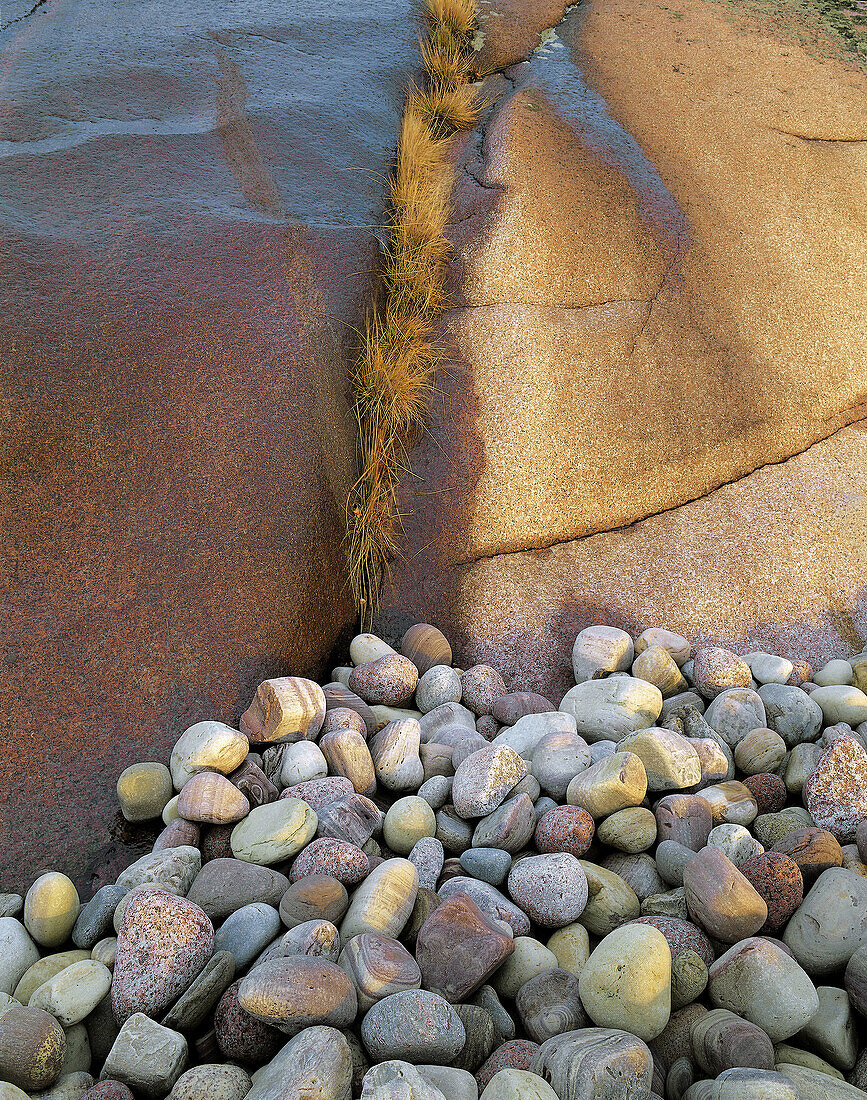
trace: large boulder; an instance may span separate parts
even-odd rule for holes
[[[21,887],[32,870],[51,863],[83,877],[91,855],[82,838],[102,836],[115,809],[113,785],[123,766],[150,754],[163,759],[179,731],[201,718],[236,723],[262,679],[286,673],[317,674],[353,615],[342,546],[345,495],[356,473],[347,388],[348,336],[362,323],[373,250],[406,84],[419,59],[409,0],[360,0],[349,7],[311,0],[280,7],[258,0],[136,3],[132,0],[53,0],[13,7],[14,21],[1,33],[0,194],[0,385],[5,396],[2,512],[4,577],[1,695],[7,733],[0,768],[5,820],[21,830],[4,844],[3,888]]]
[[[603,622],[633,630],[662,624],[692,637],[817,659],[858,649],[867,624],[863,584],[867,520],[861,475],[865,454],[864,312],[856,273],[867,259],[858,195],[858,139],[867,139],[861,77],[843,61],[817,58],[749,16],[735,16],[709,0],[677,0],[666,8],[645,0],[591,0],[570,13],[527,64],[488,80],[495,103],[483,125],[459,147],[450,287],[453,305],[441,329],[448,357],[427,435],[415,453],[406,493],[409,568],[397,571],[387,606],[440,625],[454,641],[456,660],[490,660],[512,686],[562,694],[569,678],[534,680],[535,666],[559,663],[561,650],[588,623]],[[814,184],[819,176],[833,180],[833,195]],[[382,628],[404,625],[385,613]]]

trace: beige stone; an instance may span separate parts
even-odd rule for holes
[[[575,776],[567,786],[566,803],[584,808],[596,819],[608,816],[626,807],[640,805],[647,791],[647,776],[639,756],[629,752],[615,752]]]
[[[698,784],[701,779],[701,762],[695,748],[688,739],[672,731],[657,727],[652,727],[623,738],[617,745],[618,752],[632,752],[640,758],[645,768],[648,790],[655,792],[675,791]]]
[[[133,823],[152,819],[161,815],[173,794],[172,776],[169,770],[163,763],[143,762],[127,767],[121,774],[117,782],[117,795],[124,818]]]
[[[671,954],[665,937],[653,926],[632,924],[616,929],[604,938],[590,955],[579,977],[580,998],[586,1011],[597,1026],[621,1029],[648,1041],[660,1034],[668,1023],[671,1007]]]
[[[767,905],[748,880],[720,850],[708,845],[689,860],[684,871],[684,885],[687,904],[691,917],[713,937],[728,943],[745,939],[759,930],[767,918]]]
[[[268,866],[290,859],[299,852],[315,835],[318,821],[316,813],[303,801],[293,798],[283,798],[275,802],[253,808],[245,819],[238,823],[232,830],[231,839],[232,852],[235,858],[264,866]]]

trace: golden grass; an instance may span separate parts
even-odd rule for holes
[[[434,386],[433,380],[438,358],[432,336],[432,323],[445,301],[444,284],[450,245],[446,234],[452,181],[448,163],[449,138],[457,131],[473,126],[478,118],[478,100],[472,85],[472,42],[477,16],[475,0],[425,0],[423,15],[428,37],[419,44],[427,78],[425,88],[410,87],[406,97],[397,152],[389,187],[388,238],[381,251],[378,300],[369,311],[351,379],[359,441],[360,475],[347,501],[347,533],[350,580],[363,631],[371,626],[391,559],[399,553],[400,518],[397,502],[400,477],[409,469],[408,452],[421,430]]]

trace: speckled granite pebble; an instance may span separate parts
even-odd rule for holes
[[[413,1063],[449,1064],[464,1046],[466,1035],[463,1024],[451,1005],[441,997],[423,990],[398,992],[375,1003],[362,1020],[361,1033],[366,1050],[374,1060],[381,1061],[396,1058]]]
[[[867,752],[858,741],[851,737],[842,737],[824,751],[815,770],[805,783],[803,793],[805,803],[816,825],[829,830],[842,843],[849,843],[855,840],[857,827],[860,821],[867,820]]]
[[[328,875],[334,877],[347,886],[355,885],[365,878],[370,868],[369,859],[360,848],[345,841],[334,838],[320,838],[310,842],[304,850],[294,860],[288,877],[291,884],[308,875]]]
[[[523,858],[514,863],[508,877],[508,890],[511,897],[532,920],[546,928],[559,928],[575,921],[583,910],[588,899],[587,879],[579,861],[570,853],[558,852]]]

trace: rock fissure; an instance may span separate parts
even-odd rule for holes
[[[845,429],[862,424],[867,425],[867,414],[842,424],[827,435],[815,440],[807,446],[778,461],[763,463],[729,481],[722,482],[709,491],[676,504],[642,516],[629,523],[566,538],[561,538],[535,545],[519,546],[502,550],[489,554],[482,554],[451,563],[453,568],[463,568],[482,562],[517,554],[539,552],[613,532],[621,532],[630,530],[655,517],[675,512],[696,502],[709,498],[726,487],[738,484],[747,478],[766,469],[780,466],[809,452],[814,448],[832,439]]]
[[[46,3],[46,0],[36,0],[36,2],[29,11],[0,25],[0,34],[9,27],[24,21],[30,17],[42,6]]]

